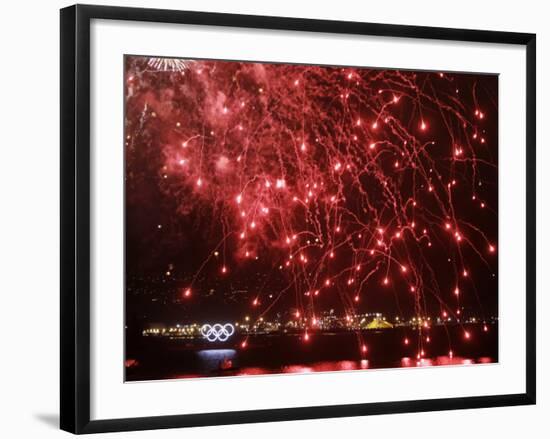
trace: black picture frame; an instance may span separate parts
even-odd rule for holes
[[[536,398],[535,304],[536,212],[535,200],[536,110],[536,38],[534,34],[336,21],[135,8],[77,5],[62,9],[60,22],[61,122],[61,232],[61,276],[60,425],[62,429],[77,434],[152,429],[337,417],[535,404]],[[90,22],[94,19],[117,20],[298,31],[455,41],[512,44],[526,47],[526,146],[527,150],[526,237],[526,358],[525,393],[485,396],[276,409],[96,420],[90,420],[90,136]]]

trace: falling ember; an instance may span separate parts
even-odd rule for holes
[[[400,350],[425,365],[460,345],[460,355],[474,356],[479,343],[493,343],[498,331],[498,239],[498,77],[494,75],[382,69],[126,56],[124,60],[125,114],[124,152],[125,172],[127,284],[126,312],[166,322],[177,315],[195,324],[233,322],[236,333],[226,346],[245,348],[250,335],[255,342],[265,336],[311,343],[299,346],[307,353],[314,350],[322,357],[323,336],[334,330],[351,332],[352,351],[363,360],[368,349],[373,365],[381,364],[384,353],[370,338],[379,328],[397,335],[397,343],[388,343],[387,349]],[[267,344],[254,342],[246,356],[254,354]],[[250,318],[238,326],[247,312]]]

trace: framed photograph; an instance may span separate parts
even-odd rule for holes
[[[61,429],[84,433],[535,404],[535,40],[534,34],[162,10],[77,5],[61,10]]]

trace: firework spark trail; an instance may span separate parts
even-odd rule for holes
[[[219,228],[219,239],[212,245],[212,255],[221,253],[221,264],[215,268],[219,276],[229,276],[242,265],[259,258],[270,261],[274,274],[286,284],[280,291],[258,291],[251,304],[258,318],[264,316],[283,294],[295,294],[295,318],[304,323],[307,336],[316,327],[319,295],[339,294],[347,316],[355,315],[355,308],[370,294],[383,294],[389,287],[409,290],[417,315],[427,315],[426,296],[435,297],[443,316],[459,314],[463,284],[472,277],[467,264],[472,254],[489,267],[497,247],[485,231],[462,212],[466,192],[472,209],[494,209],[484,201],[480,168],[496,167],[496,159],[487,151],[490,140],[483,124],[490,109],[478,107],[479,89],[474,80],[455,79],[462,75],[351,68],[206,61],[165,60],[161,58],[136,58],[127,76],[127,124],[135,127],[132,138],[141,136],[143,121],[136,116],[145,111],[163,127],[158,139],[143,142],[163,157],[157,180],[163,191],[178,200],[181,215],[197,209],[207,212],[208,227]],[[455,281],[453,285],[440,285],[432,263],[434,246],[449,254]],[[209,255],[184,291],[187,298],[200,289],[194,284],[202,270],[209,269],[220,260]],[[166,76],[154,92],[150,91],[151,84],[159,79],[146,70],[152,67],[163,71]],[[430,329],[419,326],[419,341]],[[445,137],[444,144],[432,139]]]

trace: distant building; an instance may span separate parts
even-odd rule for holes
[[[387,321],[381,318],[377,317],[367,324],[365,328],[368,329],[382,329],[393,328],[393,325]]]

